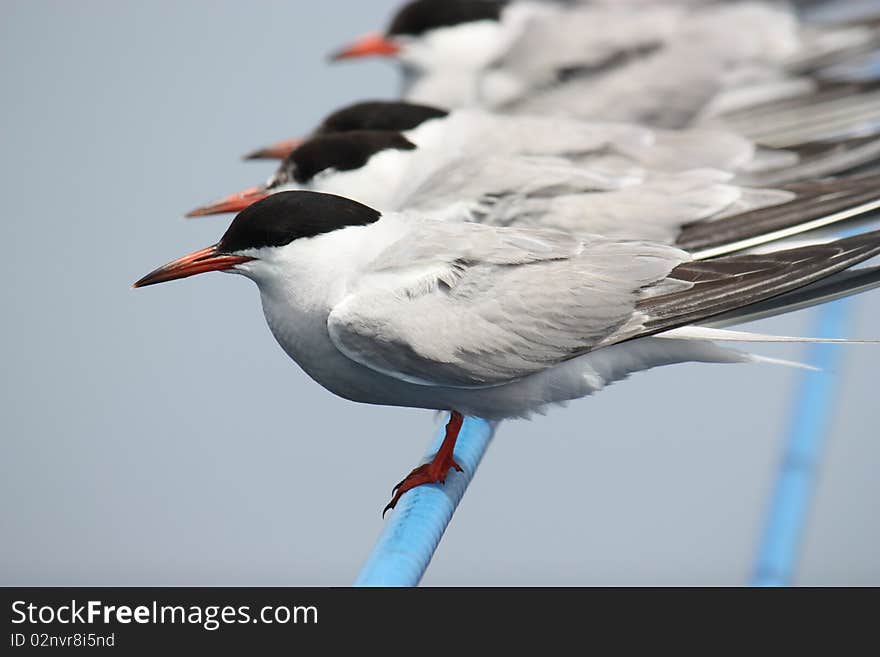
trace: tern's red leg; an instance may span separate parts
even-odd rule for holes
[[[446,431],[444,439],[437,453],[431,461],[416,468],[402,481],[393,489],[393,498],[383,511],[383,518],[387,511],[394,508],[402,495],[413,488],[426,484],[439,483],[444,483],[451,468],[461,472],[462,468],[455,462],[453,455],[456,442],[464,420],[463,416],[458,411],[452,411],[450,418],[446,426]]]

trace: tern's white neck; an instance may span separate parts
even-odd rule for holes
[[[420,37],[406,41],[398,55],[399,61],[409,69],[426,73],[441,70],[478,71],[487,68],[495,58],[501,54],[506,43],[507,30],[503,22],[491,20],[485,20],[455,26],[436,29],[429,32]]]
[[[434,30],[405,44],[397,57],[406,73],[405,100],[453,108],[482,105],[482,77],[511,47],[535,17],[555,10],[534,2],[514,2],[503,11],[499,20],[480,21]]]
[[[481,76],[504,51],[508,40],[506,36],[507,30],[503,24],[495,21],[481,21],[458,26],[435,30],[405,46],[398,57],[407,73],[407,83],[403,96],[411,102],[431,104],[447,107],[465,107],[478,105],[480,101],[479,94]]]
[[[382,212],[394,212],[400,209],[405,200],[439,167],[460,155],[467,144],[466,135],[450,135],[446,129],[446,119],[437,119],[426,123],[405,135],[417,146],[412,150],[386,150],[373,155],[362,167],[348,171],[331,169],[321,172],[306,184],[286,186],[275,191],[305,190],[333,194],[353,199]]]
[[[319,315],[343,298],[368,263],[375,259],[378,254],[398,239],[407,226],[407,219],[392,214],[366,226],[351,226],[313,237],[298,239],[283,247],[264,248],[245,253],[257,259],[237,268],[240,272],[256,282],[263,297],[264,307],[271,324],[292,318]]]
[[[258,258],[239,267],[238,272],[254,280],[259,288],[265,317],[271,331],[284,351],[322,384],[341,395],[352,394],[344,389],[334,389],[334,381],[342,377],[340,369],[345,360],[333,346],[328,334],[327,321],[330,312],[357,284],[366,265],[399,237],[407,222],[392,215],[367,226],[349,227],[311,238],[299,239],[284,247],[260,249],[247,254]]]
[[[422,156],[418,149],[406,151],[389,149],[373,155],[362,167],[347,171],[329,169],[321,172],[307,183],[286,185],[272,191],[278,192],[299,190],[312,191],[333,194],[350,198],[382,212],[395,211],[397,199],[402,196],[404,187],[408,188],[412,180],[412,173],[418,172]]]

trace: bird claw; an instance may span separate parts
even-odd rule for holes
[[[451,457],[435,459],[430,462],[419,466],[393,488],[392,493],[392,499],[382,512],[382,518],[390,510],[395,508],[401,497],[410,490],[419,486],[430,484],[444,484],[450,468],[459,472],[463,472],[463,468]]]

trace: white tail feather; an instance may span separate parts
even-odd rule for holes
[[[697,340],[709,340],[733,342],[772,343],[818,343],[841,344],[880,344],[880,340],[859,340],[823,338],[778,336],[697,326],[688,326],[671,330],[657,335],[656,337],[674,339]]]
[[[778,365],[816,372],[821,371],[821,368],[820,368],[801,362],[775,358],[754,354],[748,354],[749,359],[754,363]]]

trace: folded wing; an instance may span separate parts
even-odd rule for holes
[[[346,356],[373,369],[410,382],[457,387],[481,387],[502,384],[539,371],[590,350],[627,326],[632,320],[642,287],[663,279],[688,256],[678,249],[658,244],[575,238],[555,232],[488,228],[474,224],[453,226],[433,221],[431,227],[419,231],[419,239],[403,238],[377,259],[352,292],[334,308],[327,322],[332,341]]]
[[[489,228],[469,223],[467,229],[435,222],[418,233],[420,239],[403,238],[378,257],[348,296],[334,308],[327,322],[333,344],[346,356],[370,368],[402,380],[429,386],[484,387],[506,384],[599,348],[687,326],[700,324],[815,283],[880,254],[880,231],[823,244],[758,255],[734,255],[706,261],[690,261],[684,252],[664,245],[641,242],[617,242],[601,238],[575,238],[555,232]]]

